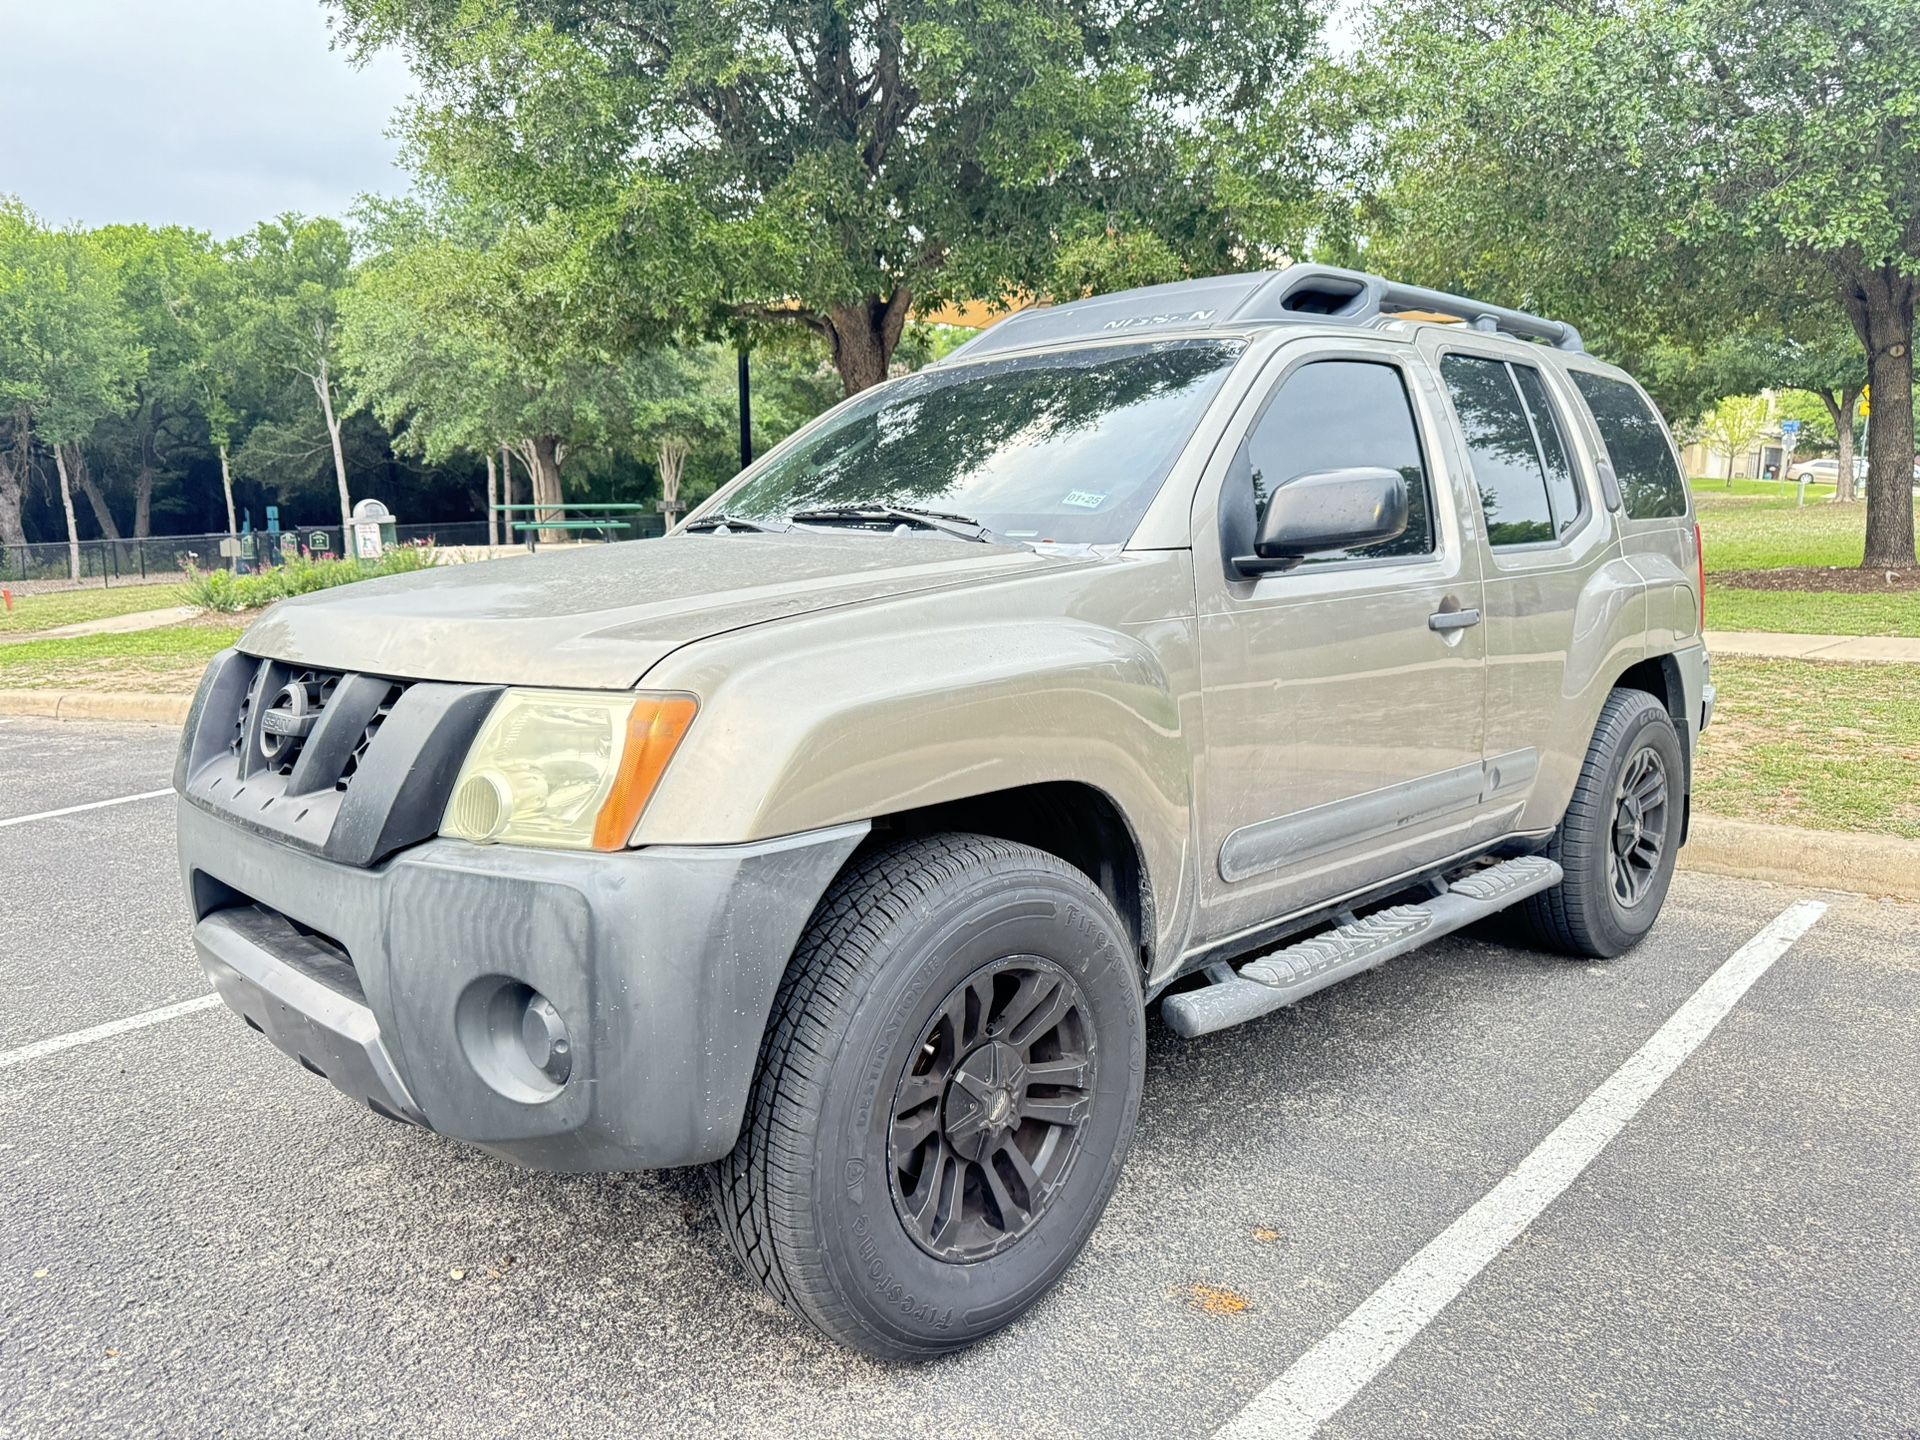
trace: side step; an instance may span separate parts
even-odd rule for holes
[[[1558,864],[1542,856],[1523,856],[1468,873],[1428,901],[1391,907],[1255,958],[1234,971],[1224,964],[1210,967],[1213,984],[1166,997],[1161,1003],[1162,1018],[1175,1033],[1190,1038],[1238,1025],[1298,1001],[1324,987],[1386,961],[1497,912],[1530,895],[1558,884],[1564,874]]]

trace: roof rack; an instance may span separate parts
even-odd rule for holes
[[[1480,330],[1546,342],[1566,351],[1583,352],[1584,346],[1578,330],[1571,324],[1429,288],[1395,282],[1373,274],[1321,265],[1296,265],[1279,272],[1231,316],[1236,323],[1304,314],[1359,321],[1390,315],[1396,311],[1419,311],[1455,317]]]
[[[949,361],[1041,345],[1138,331],[1173,332],[1228,326],[1317,319],[1366,324],[1406,310],[1455,317],[1477,329],[1545,342],[1575,353],[1584,350],[1578,331],[1569,324],[1431,289],[1397,283],[1369,273],[1307,263],[1279,271],[1217,276],[1102,295],[1064,304],[1019,311],[989,328],[946,357]]]

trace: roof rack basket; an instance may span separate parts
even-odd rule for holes
[[[1433,289],[1394,282],[1377,275],[1323,265],[1301,264],[1284,269],[1250,298],[1233,317],[1238,323],[1304,315],[1321,315],[1340,320],[1363,321],[1401,311],[1421,311],[1455,317],[1480,330],[1546,342],[1566,351],[1585,351],[1579,331],[1571,324]]]

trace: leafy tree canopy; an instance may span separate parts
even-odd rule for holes
[[[559,226],[576,261],[567,302],[616,331],[761,320],[804,325],[826,339],[847,392],[882,380],[913,307],[950,299],[1013,298],[1056,287],[1172,278],[1186,268],[1231,269],[1243,241],[1223,204],[1233,123],[1206,118],[1259,113],[1309,47],[1318,20],[1304,0],[1223,0],[1202,12],[1163,0],[1128,5],[1072,0],[958,5],[949,0],[760,0],[721,6],[666,0],[335,0],[345,38],[362,53],[397,45],[424,87],[406,128],[417,165],[464,196]]]
[[[1375,83],[1385,98],[1379,150],[1392,181],[1367,202],[1389,263],[1509,302],[1564,315],[1621,352],[1669,337],[1698,347],[1727,332],[1767,332],[1785,314],[1787,340],[1818,345],[1845,319],[1864,348],[1877,404],[1872,432],[1867,564],[1913,568],[1911,352],[1920,245],[1920,0],[1521,0],[1382,0],[1377,15]]]

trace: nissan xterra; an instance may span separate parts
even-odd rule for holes
[[[749,1275],[826,1335],[882,1357],[919,1358],[965,1345],[1020,1316],[1075,1259],[1115,1185],[1141,1100],[1147,1006],[1183,1037],[1242,1023],[1497,911],[1570,956],[1618,956],[1654,925],[1683,838],[1698,736],[1712,714],[1698,537],[1671,437],[1643,392],[1559,322],[1356,273],[1306,266],[1114,294],[1013,315],[935,366],[852,397],[757,460],[665,538],[438,568],[282,602],[210,665],[177,764],[180,852],[199,955],[225,1003],[281,1049],[370,1109],[529,1166],[577,1172],[707,1165],[716,1212]]]

